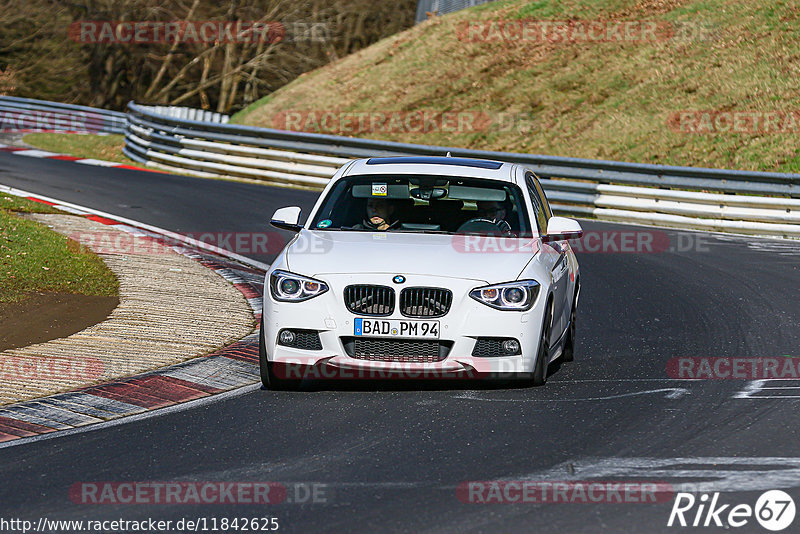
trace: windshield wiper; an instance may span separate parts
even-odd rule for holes
[[[359,229],[343,227],[336,227],[338,228],[330,227],[324,228],[317,228],[311,229],[317,231],[337,231],[354,232],[358,232],[371,231],[366,229]]]
[[[452,232],[441,230],[427,230],[419,229],[421,230],[407,229],[401,229],[397,230],[392,230],[392,232],[403,233],[412,233],[433,234],[448,235],[452,234]]]

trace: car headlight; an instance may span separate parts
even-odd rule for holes
[[[324,282],[285,271],[279,270],[275,270],[270,277],[270,288],[272,297],[276,300],[284,302],[298,302],[307,300],[326,292],[329,288]]]
[[[470,292],[470,297],[490,307],[502,310],[525,311],[529,310],[532,306],[538,294],[540,286],[538,282],[531,280],[524,280],[522,281],[512,282],[481,287],[475,289]]]

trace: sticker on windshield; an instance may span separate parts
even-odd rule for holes
[[[317,224],[317,228],[326,228],[330,226],[331,226],[332,222],[330,219],[325,219],[323,220],[318,222]]]
[[[388,187],[386,183],[372,183],[372,196],[387,196]]]

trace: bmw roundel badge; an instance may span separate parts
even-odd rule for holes
[[[403,276],[401,275],[397,275],[393,277],[393,282],[396,284],[401,284],[405,282],[406,280],[407,279]]]

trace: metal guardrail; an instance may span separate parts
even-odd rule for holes
[[[454,156],[500,160],[524,164],[537,172],[555,210],[564,213],[622,222],[751,234],[800,238],[800,175],[790,174],[682,167],[474,150],[460,148],[409,144],[224,124],[216,124],[164,117],[142,106],[130,102],[125,152],[131,159],[170,170],[208,176],[245,177],[318,188],[323,187],[338,168],[350,158],[397,155],[443,155],[449,152]]]
[[[20,130],[43,129],[124,133],[126,144],[123,151],[133,161],[171,171],[209,177],[237,177],[318,189],[324,187],[338,168],[352,158],[399,155],[443,155],[448,152],[457,157],[492,159],[523,164],[537,173],[555,210],[561,213],[629,223],[762,235],[800,238],[800,175],[792,174],[681,167],[475,150],[452,147],[421,145],[242,126],[227,123],[227,117],[185,108],[163,108],[129,103],[127,114],[78,106],[11,97],[0,97],[0,121],[10,115],[12,128]],[[0,129],[9,123],[0,122]]]
[[[418,0],[416,12],[415,22],[419,23],[427,19],[427,13],[434,13],[440,15],[460,10],[477,5],[487,3],[494,0]]]
[[[223,114],[206,110],[186,107],[154,105],[156,106],[140,106],[145,109],[148,109],[154,113],[164,116],[181,119],[193,120],[202,122],[225,123],[229,122],[230,116]]]
[[[83,106],[8,96],[0,96],[0,131],[57,131],[124,134],[127,121],[125,113]]]

